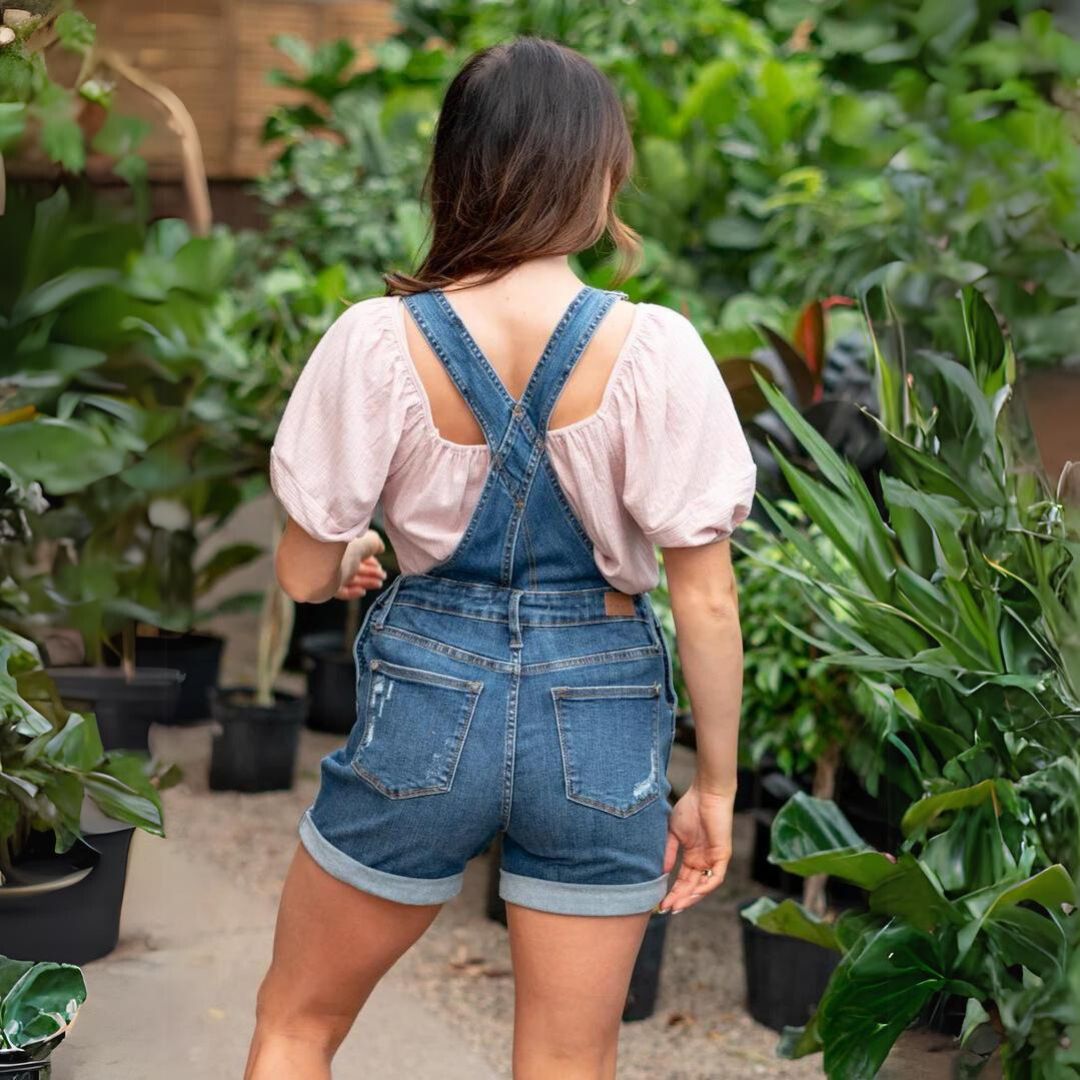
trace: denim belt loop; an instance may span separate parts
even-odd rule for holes
[[[373,628],[381,630],[391,607],[397,591],[405,575],[399,573],[394,579],[389,588],[378,597],[375,602],[378,606],[372,621]]]
[[[522,643],[520,617],[520,604],[523,593],[522,589],[512,589],[510,593],[510,599],[508,607],[508,619],[510,634],[510,647],[514,649],[522,649]]]

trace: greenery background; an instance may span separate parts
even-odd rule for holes
[[[266,487],[267,453],[289,390],[317,339],[348,303],[383,292],[382,271],[415,265],[429,224],[417,196],[441,91],[469,52],[521,32],[552,36],[584,51],[616,81],[635,134],[638,168],[620,206],[645,243],[643,268],[625,287],[632,299],[671,305],[692,317],[732,386],[762,464],[764,516],[740,542],[748,665],[743,763],[802,775],[840,762],[871,795],[886,781],[912,804],[885,824],[904,831],[895,863],[866,843],[832,801],[796,796],[776,818],[773,861],[813,879],[828,872],[866,890],[865,911],[832,924],[791,902],[754,913],[759,925],[839,949],[844,958],[816,1021],[783,1043],[792,1055],[823,1047],[830,1077],[869,1077],[894,1037],[934,993],[968,998],[968,1032],[992,1031],[1014,1080],[1077,1076],[1077,1061],[1056,1051],[1080,1035],[1077,929],[1061,904],[1075,902],[1080,785],[1077,751],[1077,528],[1004,408],[1020,365],[1075,366],[1080,345],[1080,130],[1080,47],[1047,4],[968,0],[688,0],[682,3],[401,2],[401,32],[374,47],[375,65],[359,72],[351,45],[280,39],[281,69],[270,78],[301,93],[265,120],[274,162],[255,186],[267,227],[195,236],[178,220],[147,222],[146,170],[137,148],[145,127],[112,109],[112,90],[94,67],[94,28],[73,9],[57,18],[58,47],[84,60],[76,86],[59,85],[24,36],[0,53],[0,150],[9,160],[33,144],[62,170],[56,188],[13,184],[0,229],[0,530],[0,620],[26,632],[53,622],[79,629],[93,657],[138,622],[181,632],[207,619],[206,591],[259,552],[241,543],[202,559],[201,544]],[[45,789],[30,809],[13,797],[43,746],[83,740],[85,720],[40,706],[51,698],[32,643],[20,636],[4,652],[0,842],[39,826],[71,841],[71,791]],[[107,157],[130,191],[106,201],[80,176],[89,152]],[[598,286],[613,280],[603,245],[576,258],[579,273]],[[79,768],[103,771],[92,738]],[[664,588],[654,595],[669,634]]]

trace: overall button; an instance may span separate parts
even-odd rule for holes
[[[523,415],[524,411],[522,406],[519,404],[512,409],[512,414],[515,418],[519,418]]]
[[[525,505],[525,499],[519,497],[514,500],[515,507],[519,510],[522,510]]]

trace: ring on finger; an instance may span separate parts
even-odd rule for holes
[[[706,878],[711,878],[714,874],[713,868],[707,868],[701,871],[701,875]]]

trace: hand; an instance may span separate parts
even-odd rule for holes
[[[669,817],[669,831],[663,867],[663,872],[668,873],[674,868],[678,851],[682,848],[681,865],[675,883],[657,907],[659,911],[676,913],[691,907],[723,882],[731,858],[734,796],[703,791],[692,784],[688,791],[674,806]],[[712,876],[704,877],[700,871],[711,868]]]
[[[339,579],[339,586],[335,594],[338,599],[349,600],[363,596],[368,590],[379,588],[385,580],[386,572],[376,556],[385,552],[385,545],[379,534],[374,530],[370,529],[361,536],[350,541],[342,558]]]

